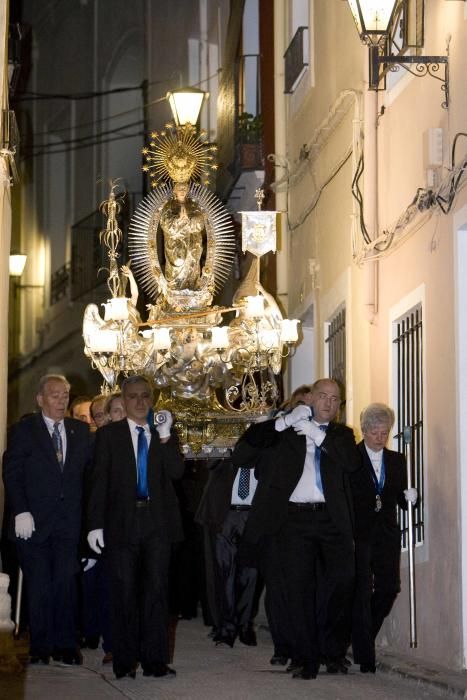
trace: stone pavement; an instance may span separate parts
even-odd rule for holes
[[[79,667],[62,667],[57,664],[26,667],[25,673],[17,675],[0,674],[0,700],[138,700],[292,700],[296,699],[331,700],[362,700],[370,697],[374,700],[425,700],[452,697],[467,697],[467,677],[461,694],[460,681],[465,674],[434,673],[431,679],[427,669],[417,674],[417,667],[387,654],[382,657],[384,670],[378,670],[375,675],[362,674],[353,666],[348,675],[334,676],[321,672],[316,680],[307,681],[292,679],[283,669],[270,666],[271,642],[269,634],[263,626],[258,629],[258,647],[246,647],[238,642],[233,649],[215,647],[207,635],[208,629],[196,620],[179,622],[176,632],[174,666],[178,677],[165,679],[144,678],[140,669],[135,680],[128,678],[117,681],[110,668],[102,666],[102,651],[84,650],[84,664]]]

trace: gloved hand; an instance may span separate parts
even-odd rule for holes
[[[81,564],[84,565],[82,570],[84,571],[82,572],[86,572],[90,570],[94,567],[97,562],[97,560],[92,558],[82,558],[81,560]]]
[[[300,420],[293,426],[298,435],[303,435],[313,440],[314,443],[319,447],[323,441],[326,435],[325,431],[320,429],[318,425],[312,421],[308,420]]]
[[[16,537],[26,540],[31,538],[32,534],[35,530],[35,526],[33,517],[30,512],[24,512],[15,516],[15,533]]]
[[[278,417],[275,422],[275,431],[281,432],[286,429],[295,425],[299,421],[309,419],[311,418],[312,412],[310,407],[305,405],[297,405],[291,412],[284,415]]]
[[[166,420],[162,423],[155,422],[156,429],[161,439],[168,438],[170,437],[170,432],[173,421],[172,415],[169,411],[165,410],[157,411],[156,418],[158,414],[159,415],[165,415]]]
[[[89,532],[87,536],[87,540],[89,545],[92,550],[98,554],[101,554],[104,547],[104,538],[103,529],[96,529]]]
[[[412,487],[408,489],[404,490],[404,495],[407,502],[409,502],[413,505],[415,505],[417,501],[418,497],[418,493],[417,489]]]

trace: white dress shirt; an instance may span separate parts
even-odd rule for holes
[[[313,440],[307,437],[306,439],[307,447],[305,461],[302,475],[289,499],[290,502],[307,503],[312,503],[325,502],[324,495],[318,487],[316,481],[316,472],[314,459],[315,455],[315,444]],[[326,438],[324,430],[321,442]]]
[[[365,448],[371,462],[377,478],[379,483],[381,474],[383,457],[383,449],[379,450],[380,451],[375,451],[371,449],[365,444]]]
[[[138,446],[138,437],[140,433],[137,429],[137,427],[144,427],[144,433],[146,437],[148,445],[148,450],[150,445],[151,439],[151,434],[149,426],[147,423],[142,426],[131,419],[127,417],[127,420],[130,430],[132,440],[135,459],[135,465],[137,464]]]
[[[241,499],[238,494],[238,490],[240,475],[240,469],[238,469],[232,488],[231,505],[251,505],[252,501],[256,488],[258,482],[254,475],[254,469],[249,469],[249,494],[245,499]]]

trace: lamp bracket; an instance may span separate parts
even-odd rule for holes
[[[442,56],[412,56],[390,55],[380,54],[380,47],[376,46],[369,47],[370,55],[370,77],[369,88],[372,90],[378,90],[379,83],[388,71],[398,71],[400,66],[416,77],[423,77],[427,75],[438,80],[442,83],[441,89],[444,93],[445,98],[441,105],[443,109],[448,109],[449,105],[449,59],[448,55]],[[444,65],[444,74],[437,75],[442,65]],[[384,70],[380,71],[380,65],[384,65]],[[411,65],[415,66],[413,70],[409,67]]]

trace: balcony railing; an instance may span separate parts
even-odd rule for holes
[[[97,210],[72,226],[72,259],[53,273],[51,279],[51,305],[55,304],[65,297],[75,300],[79,299],[105,282],[107,277],[106,272],[108,265],[108,260],[103,247],[99,239],[99,232],[105,228],[105,220],[100,210]],[[135,208],[135,202],[140,200],[143,195],[135,193],[129,193],[121,200],[122,208],[117,221],[124,234],[121,246],[119,264],[125,263],[127,259],[127,246],[126,233],[132,213]]]
[[[284,92],[287,94],[293,93],[308,65],[308,27],[300,26],[297,30],[284,55],[285,67],[285,85]]]

